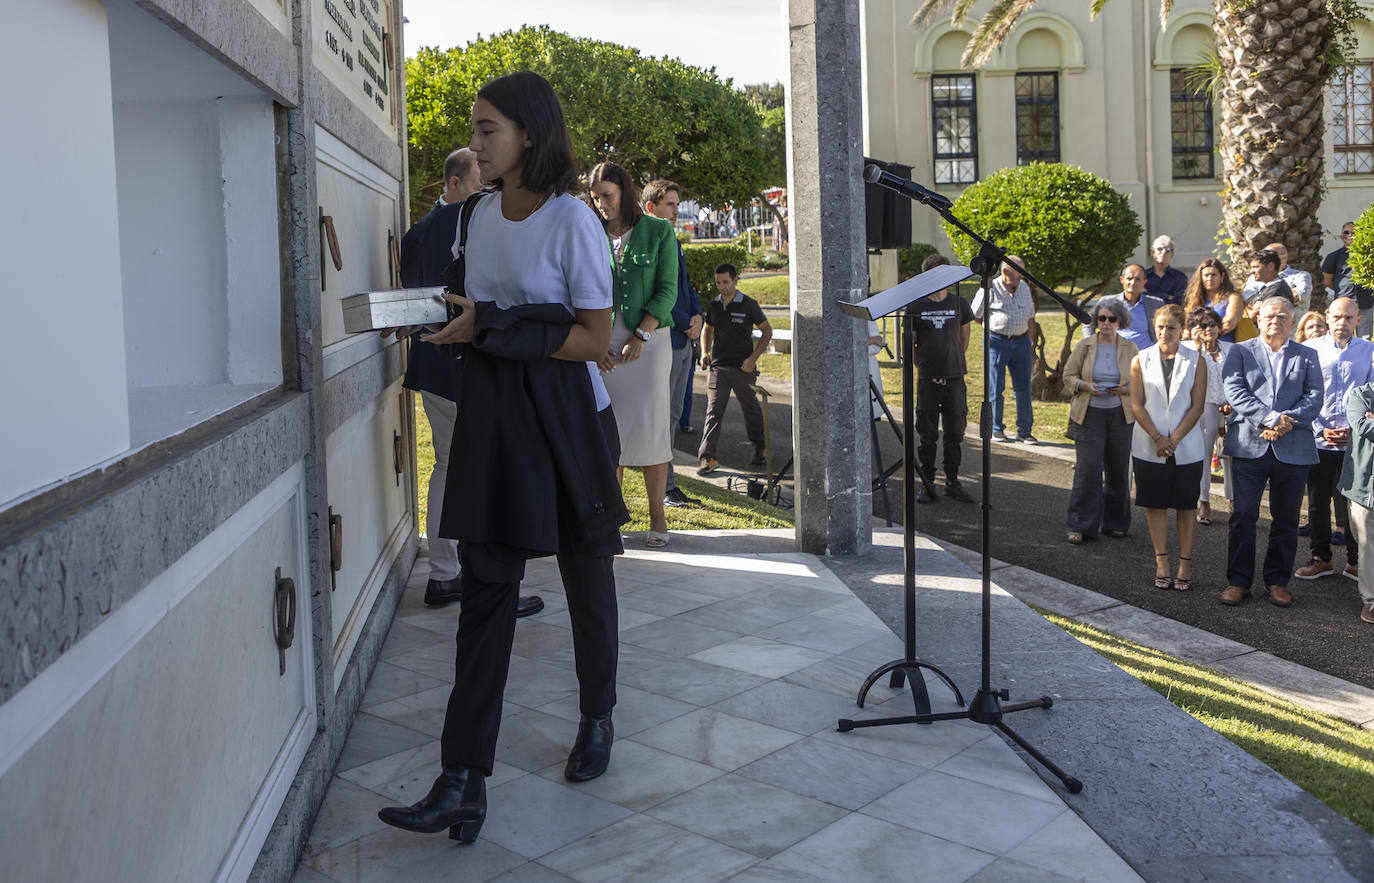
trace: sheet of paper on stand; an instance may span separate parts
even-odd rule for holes
[[[917,300],[944,289],[952,287],[962,281],[975,275],[968,267],[955,265],[942,265],[913,277],[895,286],[856,303],[841,302],[841,308],[847,315],[866,320],[874,320],[894,312]]]

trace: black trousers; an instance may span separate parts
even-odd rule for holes
[[[1319,463],[1310,468],[1308,475],[1308,519],[1310,527],[1310,543],[1312,555],[1328,563],[1332,560],[1331,536],[1332,532],[1331,511],[1334,503],[1336,524],[1348,524],[1348,509],[1346,497],[1336,489],[1343,465],[1345,453],[1341,451],[1329,451],[1318,448]],[[1358,567],[1358,549],[1354,531],[1348,531],[1345,548],[1347,564]]]
[[[525,552],[499,545],[464,542],[460,552],[463,592],[457,639],[455,685],[448,702],[441,742],[443,768],[476,767],[489,776],[493,770],[504,693],[516,625],[516,608],[526,560]],[[564,550],[557,557],[569,607],[581,713],[596,716],[610,712],[616,702],[615,685],[618,654],[618,620],[612,554],[587,556]]]
[[[967,426],[967,392],[964,378],[929,378],[921,376],[917,379],[915,427],[919,442],[917,452],[920,476],[925,482],[934,483],[936,466],[935,462],[941,419],[944,429],[943,467],[947,483],[957,482],[962,455],[961,443]]]

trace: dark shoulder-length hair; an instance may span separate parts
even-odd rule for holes
[[[620,190],[619,221],[627,228],[633,226],[643,215],[636,187],[628,172],[620,165],[611,161],[603,161],[592,168],[588,176],[588,201],[595,210],[590,191],[592,187],[603,181],[615,184]]]
[[[526,150],[522,174],[522,187],[535,192],[551,192],[558,196],[571,190],[576,180],[574,156],[571,139],[560,103],[550,83],[540,75],[531,71],[520,71],[490,80],[477,92],[477,97],[488,102],[525,132],[531,144]]]
[[[1224,305],[1228,297],[1236,291],[1226,266],[1219,259],[1207,258],[1200,262],[1194,272],[1185,290],[1184,305],[1190,312],[1199,308],[1213,306],[1202,283],[1201,274],[1204,269],[1212,268],[1220,275],[1220,284],[1217,304]]]

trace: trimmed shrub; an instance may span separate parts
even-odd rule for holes
[[[1127,197],[1099,176],[1065,164],[1034,163],[1024,166],[1005,168],[968,187],[954,203],[954,214],[976,231],[1022,259],[1027,269],[1046,284],[1061,292],[1067,286],[1069,299],[1084,304],[1101,294],[1107,284],[1117,276],[1140,242],[1143,231]],[[1062,390],[1062,369],[1078,336],[1074,331],[1078,322],[1066,313],[1064,320],[1067,332],[1055,363],[1045,352],[1045,335],[1038,330],[1033,339],[1032,394],[1044,400],[1059,400]],[[946,222],[944,226],[957,263],[966,264],[978,253],[973,239]],[[1053,303],[1042,297],[1041,305]]]
[[[1140,242],[1143,231],[1127,197],[1098,175],[1064,164],[1033,163],[1025,166],[1005,168],[970,186],[955,201],[954,214],[979,233],[1023,259],[1028,270],[1053,287],[1115,279]],[[957,262],[966,265],[978,251],[973,240],[947,222],[944,226]]]
[[[679,243],[684,246],[692,241],[693,235],[690,231],[684,231],[676,231],[676,237]]]
[[[779,270],[788,268],[788,254],[784,252],[779,252],[770,249],[755,253],[751,262],[755,267],[765,270]]]
[[[927,257],[938,252],[937,248],[927,243],[914,243],[898,251],[899,269],[899,281],[907,279],[920,273],[922,264]]]
[[[689,277],[704,305],[718,295],[715,285],[715,268],[722,263],[730,263],[741,269],[746,263],[747,253],[743,247],[733,244],[717,244],[701,245],[694,244],[684,246],[684,256]]]
[[[1349,249],[1349,262],[1353,279],[1356,283],[1367,288],[1374,288],[1374,203],[1359,216],[1355,223],[1354,233]]]

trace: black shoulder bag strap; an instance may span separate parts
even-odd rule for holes
[[[461,205],[458,227],[457,256],[444,270],[440,275],[440,280],[447,292],[465,296],[465,273],[466,265],[465,254],[471,217],[481,199],[492,191],[483,191],[474,192]],[[445,344],[439,347],[448,358],[461,359],[465,348],[458,344]],[[461,306],[446,301],[445,305],[449,322],[458,317],[463,311]]]

